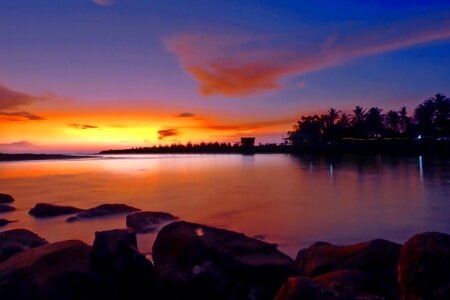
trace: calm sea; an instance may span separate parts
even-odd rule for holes
[[[335,157],[276,155],[144,155],[138,156],[125,155],[89,159],[10,162],[0,162],[0,192],[9,193],[15,197],[16,212],[0,214],[0,218],[19,220],[1,229],[26,228],[37,233],[51,242],[69,239],[79,239],[92,244],[95,231],[125,227],[125,215],[71,223],[65,223],[66,216],[47,219],[36,219],[28,215],[28,210],[39,202],[43,202],[87,208],[106,203],[124,203],[144,210],[169,212],[184,220],[206,224],[234,230],[278,244],[281,250],[293,257],[300,248],[320,240],[336,243],[349,243],[379,238],[402,242],[415,233],[432,230],[450,233],[450,159],[415,156],[404,157],[374,156],[365,157],[349,156]],[[150,253],[154,234],[139,235],[139,246],[143,252]]]

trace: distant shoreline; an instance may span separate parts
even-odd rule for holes
[[[423,139],[419,140],[415,139],[345,139],[340,141],[324,143],[303,142],[294,145],[274,144],[269,144],[257,145],[249,147],[239,146],[228,146],[211,144],[203,146],[195,146],[177,145],[146,147],[127,149],[107,150],[99,152],[100,155],[111,154],[245,154],[329,154],[392,154],[396,155],[401,154],[446,154],[450,153],[450,140]]]
[[[90,158],[94,156],[86,156],[88,155],[82,156],[75,155],[53,154],[28,154],[30,153],[22,154],[8,154],[0,153],[0,162],[17,161],[22,161],[43,160],[47,160],[68,159],[73,159]]]

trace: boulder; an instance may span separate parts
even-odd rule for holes
[[[14,207],[7,205],[0,204],[0,213],[10,212],[16,210]]]
[[[353,297],[357,298],[369,295],[372,297],[378,297],[384,299],[399,299],[398,289],[396,282],[390,282],[370,273],[354,270],[339,270],[316,277],[314,279],[321,287],[333,291],[337,294],[351,298]]]
[[[277,300],[340,300],[344,300],[332,291],[327,289],[322,288],[318,283],[313,280],[309,278],[303,277],[292,277],[287,279],[280,289],[276,295],[274,299]]]
[[[79,213],[75,216],[71,217],[66,220],[68,222],[72,222],[77,221],[81,219],[87,219],[105,216],[121,214],[125,214],[135,212],[141,210],[124,204],[103,204],[93,208],[91,208]]]
[[[16,222],[17,221],[13,221],[5,219],[0,219],[0,227],[6,226],[8,224],[12,222]]]
[[[418,234],[410,238],[404,245],[401,252],[399,267],[399,285],[402,299],[414,300],[425,299],[450,299],[450,235],[442,233],[431,232]]]
[[[299,268],[301,274],[309,276],[316,276],[335,271],[348,269],[351,270],[357,270],[371,273],[382,276],[386,279],[396,282],[396,271],[401,249],[401,245],[390,241],[380,239],[377,239],[366,242],[343,246],[339,246],[324,242],[317,242],[308,248],[300,250],[297,255],[295,262]]]
[[[53,204],[43,203],[37,203],[34,208],[30,209],[29,214],[35,217],[42,218],[59,216],[60,215],[73,214],[78,213],[85,210],[82,209],[70,206],[61,206]]]
[[[0,203],[4,204],[7,203],[11,203],[15,201],[15,200],[12,196],[8,194],[0,193]]]
[[[30,231],[23,229],[15,229],[1,232],[0,233],[0,262],[1,262],[16,254],[28,249],[33,248],[47,244],[48,242],[34,233]]]
[[[89,276],[89,257],[90,247],[81,241],[71,240],[46,245],[42,246],[22,252],[7,260],[0,264],[0,299],[96,299],[93,296],[96,286]]]
[[[295,266],[290,258],[277,250],[276,245],[247,237],[243,234],[198,224],[179,221],[167,225],[160,230],[153,245],[153,260],[168,298],[203,299],[272,299],[278,289],[287,278],[296,274]]]
[[[93,247],[90,257],[92,270],[104,281],[105,286],[110,287],[109,293],[111,298],[126,299],[140,299],[144,295],[152,295],[153,299],[157,295],[158,281],[156,273],[152,263],[143,255],[140,253],[137,247],[137,241],[135,232],[124,229],[117,229],[108,231],[96,232]]]
[[[384,300],[384,298],[368,294],[355,294],[347,291],[345,292],[336,291],[328,287],[323,286],[315,280],[305,277],[291,277],[284,283],[274,298],[276,300]]]
[[[156,231],[162,224],[172,221],[176,220],[178,218],[171,214],[163,212],[154,212],[147,211],[143,212],[139,212],[127,215],[126,222],[127,227],[134,229],[138,233],[148,233]]]

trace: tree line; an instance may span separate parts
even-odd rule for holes
[[[365,139],[370,138],[411,138],[422,137],[437,138],[450,137],[450,99],[442,94],[436,94],[417,106],[411,116],[409,115],[406,107],[401,107],[398,111],[394,110],[390,110],[384,113],[382,109],[375,107],[367,109],[357,105],[349,114],[333,108],[328,109],[327,113],[322,115],[311,115],[302,117],[294,126],[292,130],[287,132],[288,136],[287,140],[293,143],[305,141],[320,142],[329,142],[338,141],[347,138]]]

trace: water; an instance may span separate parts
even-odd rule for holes
[[[151,155],[133,156],[129,155],[77,160],[55,160],[0,163],[0,192],[8,193],[16,197],[16,212],[0,214],[0,218],[14,219],[18,221],[0,229],[27,228],[37,233],[51,242],[69,239],[79,239],[92,244],[95,231],[125,227],[125,215],[71,223],[65,223],[66,216],[47,219],[36,219],[28,215],[28,210],[39,202],[43,202],[87,208],[106,203],[124,203],[144,210],[169,212],[185,220],[234,230],[278,244],[280,250],[293,257],[300,248],[320,240],[343,244],[379,238],[402,242],[415,233],[431,230],[450,233],[450,160],[417,156],[401,157],[372,156],[368,157],[296,157],[288,155]],[[155,234],[147,234],[138,236],[140,250],[149,254]]]

